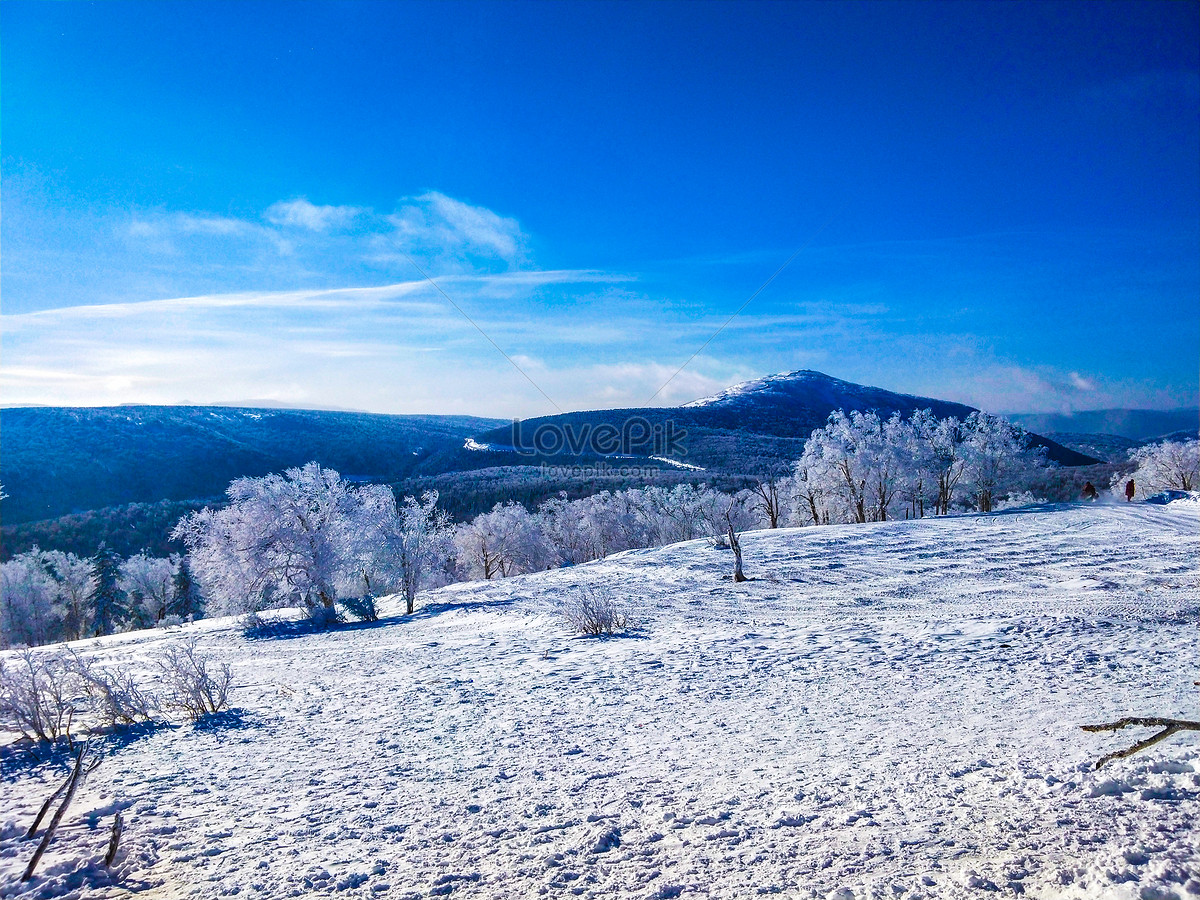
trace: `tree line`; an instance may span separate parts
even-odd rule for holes
[[[140,552],[123,560],[116,552],[103,547],[91,558],[60,551],[44,551],[36,547],[0,565],[0,645],[8,647],[68,641],[158,625],[178,623],[203,616],[205,609],[200,587],[193,578],[188,559],[178,554],[159,559]]]
[[[1034,447],[1024,429],[998,417],[976,412],[961,421],[919,410],[908,418],[838,410],[809,437],[799,461],[763,473],[752,488],[728,492],[693,484],[634,487],[572,499],[564,492],[531,508],[510,500],[459,524],[453,523],[432,491],[398,500],[389,486],[354,484],[315,463],[258,478],[239,478],[229,485],[227,506],[193,511],[178,522],[172,536],[186,546],[187,554],[155,559],[143,553],[124,559],[105,549],[91,559],[36,548],[0,566],[0,640],[6,646],[39,644],[179,621],[189,617],[254,613],[272,608],[301,607],[316,619],[334,620],[344,612],[369,620],[377,617],[375,597],[399,594],[411,614],[419,592],[455,581],[500,578],[599,559],[619,552],[700,538],[737,543],[736,533],[753,528],[877,522],[973,510],[984,512],[1034,500],[1024,486],[1046,465],[1044,449]],[[1114,487],[1135,477],[1141,497],[1165,488],[1191,489],[1197,482],[1197,440],[1146,447],[1133,456],[1134,471],[1113,477]]]

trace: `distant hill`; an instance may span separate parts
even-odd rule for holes
[[[623,442],[617,452],[635,457],[665,456],[713,472],[751,474],[773,461],[797,459],[812,431],[823,426],[832,410],[873,411],[886,418],[896,412],[906,417],[916,410],[931,409],[936,416],[965,418],[975,409],[958,403],[898,393],[848,382],[815,371],[805,370],[745,382],[716,395],[678,407],[577,412],[526,420],[476,436],[479,449],[458,451],[453,458],[438,461],[447,468],[473,468],[520,463],[555,463],[603,456],[584,436],[638,431],[629,424],[641,419],[660,440]],[[1092,464],[1097,460],[1035,435],[1036,442],[1047,447],[1050,459],[1068,466]],[[555,446],[554,433],[572,433],[578,446]],[[666,443],[672,428],[687,435],[672,444]],[[539,441],[539,434],[551,435],[550,439]]]
[[[1049,432],[1046,437],[1065,447],[1109,463],[1123,463],[1133,450],[1143,445],[1144,442],[1117,435],[1105,434],[1092,434],[1068,432]]]
[[[1006,417],[1039,434],[1063,433],[1109,435],[1140,441],[1167,435],[1174,432],[1185,432],[1195,437],[1200,426],[1200,408],[1189,407],[1169,410],[1109,409],[1073,412],[1069,414],[1025,413],[1010,414]]]
[[[456,416],[394,416],[344,412],[241,408],[131,406],[99,408],[13,408],[0,410],[0,479],[8,496],[1,506],[4,526],[128,504],[222,496],[230,481],[241,476],[259,476],[315,460],[350,477],[389,483],[407,477],[428,457],[448,447],[460,447],[466,437],[498,425],[498,420]]]

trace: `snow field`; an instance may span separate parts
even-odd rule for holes
[[[228,619],[196,624],[201,650],[234,666],[236,714],[217,726],[156,729],[127,741],[86,782],[28,895],[51,897],[530,897],[1181,897],[1200,896],[1200,742],[1186,733],[1096,772],[1095,759],[1146,734],[1086,735],[1077,726],[1135,714],[1197,718],[1200,672],[1199,504],[1063,507],[917,522],[753,532],[742,538],[750,583],[731,584],[732,553],[699,542],[628,552],[600,562],[496,582],[460,584],[429,594],[414,617],[318,634],[248,641]],[[6,756],[0,788],[0,896],[22,894],[15,881],[33,849],[18,838],[64,773],[61,766],[16,767]],[[556,606],[579,590],[614,597],[642,620],[638,633],[606,641],[571,636]],[[84,643],[102,657],[134,664],[174,635],[143,631]],[[126,835],[114,878],[98,867],[116,809],[124,809]]]

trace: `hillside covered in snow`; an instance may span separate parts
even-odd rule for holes
[[[0,756],[0,896],[55,897],[626,897],[632,898],[855,897],[1191,897],[1200,892],[1200,741],[1188,732],[1097,771],[1096,759],[1146,734],[1088,735],[1078,727],[1130,714],[1194,718],[1200,702],[1200,574],[1196,558],[1200,503],[1046,506],[991,515],[747,533],[742,539],[749,583],[730,583],[731,553],[701,540],[503,581],[459,584],[426,595],[415,617],[251,640],[228,618],[185,626],[206,654],[233,667],[233,712],[214,723],[152,728],[108,744],[110,755],[85,783],[33,883],[15,883],[34,848],[20,837],[65,773],[63,763],[32,763],[15,747]],[[565,626],[560,605],[582,595],[612,598],[638,618],[637,630],[608,640],[577,637]],[[181,633],[175,629],[114,636],[75,645],[87,656],[136,666]],[[112,871],[101,865],[114,812],[124,811],[125,835]]]

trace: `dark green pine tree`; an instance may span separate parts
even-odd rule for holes
[[[94,558],[97,580],[97,587],[93,598],[94,614],[94,635],[99,636],[113,633],[119,625],[129,618],[130,613],[128,596],[119,586],[119,571],[122,560],[119,554],[102,544]]]
[[[203,600],[198,587],[193,578],[187,558],[183,556],[173,580],[174,593],[169,609],[170,614],[181,616],[186,619],[190,617],[199,618],[203,615]]]

